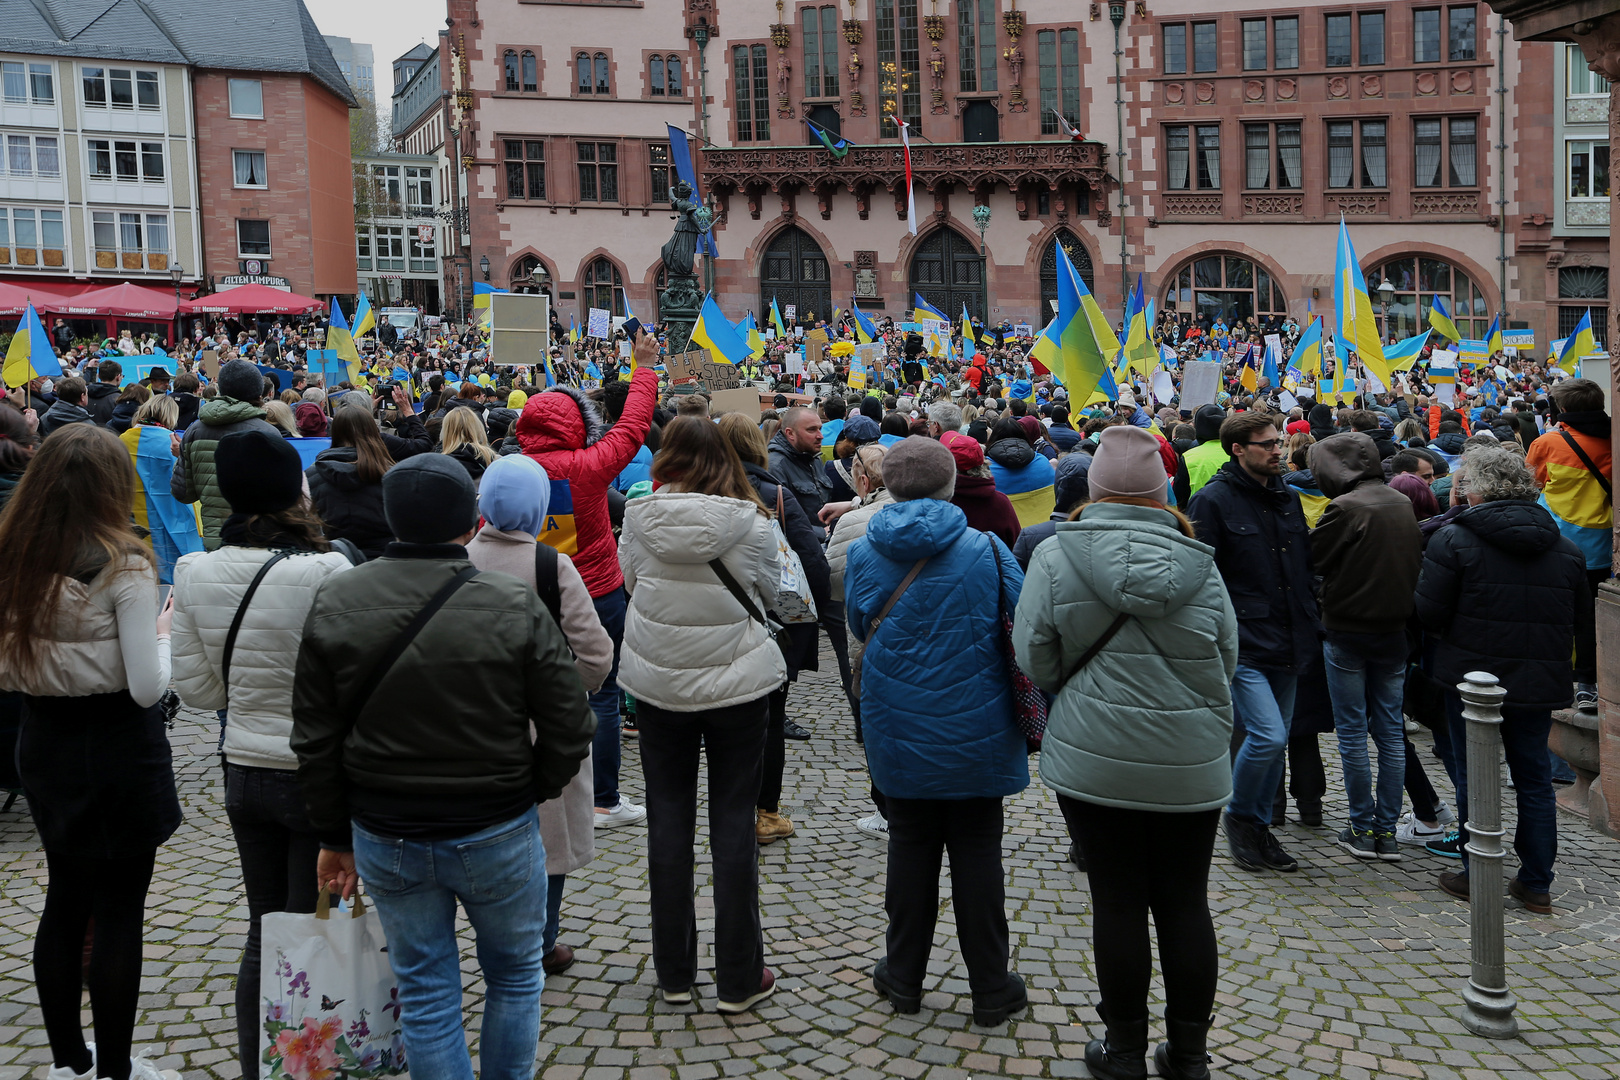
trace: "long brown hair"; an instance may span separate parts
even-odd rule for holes
[[[1113,503],[1154,508],[1165,511],[1174,519],[1179,530],[1188,538],[1197,539],[1196,530],[1191,520],[1181,511],[1175,507],[1149,499],[1123,496],[1109,496],[1096,500],[1082,503],[1071,513],[1068,520],[1073,521],[1079,520],[1082,514],[1087,507],[1101,503]]]
[[[384,475],[393,464],[392,458],[382,439],[380,430],[374,418],[362,408],[347,406],[338,409],[330,428],[333,447],[351,447],[356,449],[358,473],[363,481],[370,483],[380,483]]]
[[[119,566],[128,556],[153,565],[152,552],[136,537],[129,523],[134,492],[134,472],[128,448],[107,429],[87,424],[71,424],[54,433],[36,452],[0,518],[0,592],[0,648],[21,672],[34,672],[42,659],[41,647],[48,637],[40,630],[54,626],[63,600],[60,577],[83,577],[108,565]]]
[[[768,512],[751,485],[738,455],[721,433],[717,425],[706,418],[691,416],[679,416],[663,429],[661,449],[652,462],[652,475],[656,484],[677,491],[716,495],[752,502],[763,514]]]
[[[19,473],[24,471],[36,451],[39,441],[38,437],[30,431],[21,412],[6,402],[0,404],[0,472]]]
[[[762,468],[767,467],[767,443],[759,427],[742,413],[735,412],[722,415],[717,425],[721,434],[744,463],[751,463]]]

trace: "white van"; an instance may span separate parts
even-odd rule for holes
[[[417,336],[419,331],[418,320],[419,316],[414,308],[386,307],[379,310],[379,316],[387,316],[389,323],[393,326],[400,337],[408,337]]]

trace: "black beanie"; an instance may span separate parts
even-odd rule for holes
[[[382,481],[384,512],[388,525],[400,542],[417,544],[440,544],[455,541],[475,528],[478,522],[477,491],[463,465],[447,455],[430,453],[413,456],[389,469]]]
[[[300,456],[281,436],[258,430],[245,430],[227,434],[217,442],[214,454],[215,475],[220,492],[235,513],[266,514],[287,510],[297,504],[303,497],[303,468]]]

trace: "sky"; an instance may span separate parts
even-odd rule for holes
[[[322,34],[344,37],[373,46],[376,65],[376,90],[381,116],[388,117],[388,101],[392,91],[392,61],[421,41],[436,45],[438,32],[444,28],[447,11],[445,0],[305,0],[308,8]]]

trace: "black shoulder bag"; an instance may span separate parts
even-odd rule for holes
[[[535,582],[536,590],[553,619],[561,630],[561,600],[558,553],[556,549],[545,543],[536,541]]]
[[[724,586],[744,609],[750,619],[760,622],[785,656],[791,655],[794,647],[786,627],[759,610],[736,580],[726,568],[719,558],[710,560],[708,564]]]
[[[1600,486],[1608,500],[1612,502],[1613,496],[1611,481],[1606,479],[1586,452],[1568,431],[1561,428],[1559,433],[1578,457]]]
[[[360,689],[351,699],[348,712],[352,720],[357,720],[382,681],[414,639],[457,590],[479,574],[477,567],[467,566],[438,591],[397,636],[377,663]]]

